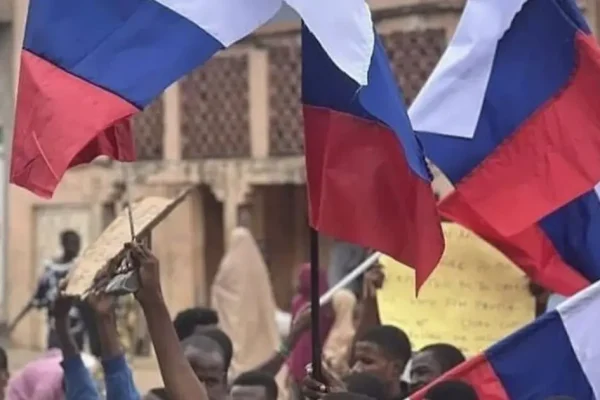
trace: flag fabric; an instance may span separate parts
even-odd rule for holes
[[[443,236],[431,186],[431,177],[418,140],[414,134],[382,43],[375,34],[371,50],[366,54],[368,63],[366,84],[362,85],[345,71],[351,69],[342,63],[332,61],[318,36],[304,26],[302,30],[302,89],[307,177],[310,223],[315,229],[332,237],[380,251],[416,269],[417,288],[423,283],[438,263],[444,248]],[[342,42],[352,35],[352,29],[368,29],[375,32],[370,17],[364,26],[357,23],[331,24],[338,28],[337,40]],[[351,6],[339,9],[356,14]],[[354,66],[363,64],[349,56]],[[344,59],[338,55],[337,61]]]
[[[600,400],[600,345],[595,328],[600,324],[600,283],[596,283],[559,305],[556,310],[547,313],[530,324],[490,348],[482,354],[470,359],[442,377],[438,381],[449,379],[459,379],[470,383],[477,391],[481,399],[490,400],[543,400],[550,396],[569,396],[578,400]],[[427,387],[410,397],[411,400],[422,400]]]
[[[11,181],[41,196],[50,197],[65,171],[74,164],[90,161],[101,154],[123,161],[132,161],[135,157],[132,134],[125,120],[147,105],[172,83],[206,61],[215,53],[242,38],[273,17],[280,8],[281,0],[260,0],[249,2],[242,0],[88,0],[30,0],[21,63],[11,166]]]
[[[581,196],[545,217],[537,223],[517,234],[504,237],[472,210],[469,205],[460,195],[450,196],[442,201],[439,208],[441,215],[458,223],[475,232],[502,252],[536,282],[553,292],[568,296],[574,294],[591,283],[600,280],[600,250],[597,239],[600,235],[600,185],[593,190]]]
[[[505,237],[517,234],[572,200],[590,191],[600,179],[600,54],[600,50],[575,2],[570,0],[469,0],[452,42],[429,80],[410,109],[411,120],[423,143],[426,154],[444,173],[456,187],[455,194],[488,224]],[[459,211],[447,209],[454,216]]]

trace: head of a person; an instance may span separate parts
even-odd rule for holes
[[[278,387],[274,378],[270,375],[257,371],[249,371],[238,376],[233,383],[230,390],[230,400],[277,400],[278,394]]]
[[[353,350],[353,355],[352,372],[357,373],[366,372],[374,375],[380,379],[385,385],[389,396],[395,396],[399,394],[394,392],[399,391],[400,377],[407,363],[411,356],[411,345],[408,337],[405,332],[395,326],[383,325],[371,328],[362,334],[356,341]]]
[[[180,341],[194,334],[199,328],[214,327],[218,324],[219,320],[217,312],[213,309],[205,307],[195,307],[193,308],[189,308],[182,311],[177,314],[173,322],[177,335]]]
[[[299,266],[298,271],[296,277],[295,287],[297,294],[305,298],[309,300],[312,288],[311,279],[311,265],[308,263],[304,263]],[[319,269],[319,286],[318,290],[321,295],[325,293],[328,287],[326,274],[324,270]]]
[[[426,393],[424,397],[425,400],[480,400],[476,392],[472,386],[464,382],[457,380],[447,380],[439,383],[430,388]]]
[[[465,356],[458,348],[452,345],[443,343],[439,343],[426,346],[413,355],[410,367],[410,391],[414,392],[424,387],[442,375],[455,367],[465,361]]]
[[[8,357],[6,352],[4,348],[0,346],[0,400],[4,400],[5,396],[6,387],[10,378],[9,368],[8,363]]]
[[[78,233],[72,230],[66,230],[60,233],[60,242],[63,252],[64,261],[70,261],[74,259],[79,255],[81,243],[80,237]]]
[[[227,373],[231,359],[218,341],[204,334],[195,334],[185,339],[181,342],[185,357],[191,366],[199,380],[204,383],[210,400],[224,400],[227,396]]]
[[[62,368],[60,364],[62,360],[62,354],[56,350],[51,350],[40,358],[32,361],[25,365],[25,367],[11,378],[7,385],[6,394],[6,399],[49,400],[63,400],[65,395],[64,384],[64,376]]]
[[[348,392],[364,395],[375,400],[386,400],[387,398],[386,387],[382,380],[373,374],[363,372],[361,373],[352,373],[343,380]]]

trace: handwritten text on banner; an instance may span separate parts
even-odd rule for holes
[[[419,298],[415,298],[414,271],[388,257],[382,257],[381,261],[385,269],[386,278],[383,289],[378,292],[379,305],[382,322],[398,326],[405,330],[411,339],[415,350],[429,344],[443,342],[455,344],[470,356],[479,352],[534,319],[534,301],[527,288],[528,281],[522,272],[493,247],[466,229],[451,223],[444,223],[443,228],[446,241],[446,249],[439,266],[420,291]]]

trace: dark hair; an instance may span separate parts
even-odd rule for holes
[[[62,231],[60,234],[60,240],[61,244],[66,242],[66,240],[70,237],[75,238],[79,240],[80,239],[80,235],[75,231],[70,229],[69,229]]]
[[[277,384],[275,380],[271,375],[258,371],[249,371],[239,375],[233,382],[232,386],[260,386],[265,388],[268,399],[276,400],[278,396],[278,388]]]
[[[406,363],[412,357],[412,351],[410,341],[408,337],[404,331],[396,327],[388,325],[382,325],[373,327],[362,334],[357,341],[369,342],[377,345],[387,354],[389,358],[396,360],[401,360]]]
[[[431,352],[433,356],[438,362],[442,368],[442,372],[446,372],[452,369],[466,360],[464,354],[456,347],[450,344],[442,343],[436,343],[438,344],[433,344],[423,347],[418,353]]]
[[[447,380],[439,383],[430,388],[425,395],[425,399],[430,400],[479,400],[479,398],[472,386],[464,382],[456,380]]]
[[[322,400],[375,400],[365,395],[355,393],[347,392],[332,392],[334,393],[329,393],[322,397]]]
[[[6,351],[3,347],[0,347],[0,369],[8,370],[8,357]]]
[[[219,346],[221,348],[224,359],[225,367],[228,371],[233,355],[233,344],[231,340],[227,334],[223,331],[217,328],[206,328],[198,333],[199,335],[207,337],[215,341]]]
[[[353,373],[347,376],[344,380],[348,392],[364,395],[376,400],[385,400],[388,398],[385,385],[381,379],[374,375],[369,373],[359,372],[361,373]]]
[[[192,308],[189,308],[182,311],[177,314],[173,322],[177,335],[180,341],[194,334],[195,330],[198,326],[203,326],[216,325],[219,321],[217,312],[211,308],[201,307],[196,307]]]

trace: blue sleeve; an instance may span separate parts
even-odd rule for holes
[[[132,374],[123,355],[103,361],[104,376],[106,389],[106,398],[112,400],[140,400],[140,395],[135,387]]]
[[[66,393],[65,400],[101,400],[93,380],[90,374],[79,355],[63,360],[61,363],[64,373],[64,377]]]

